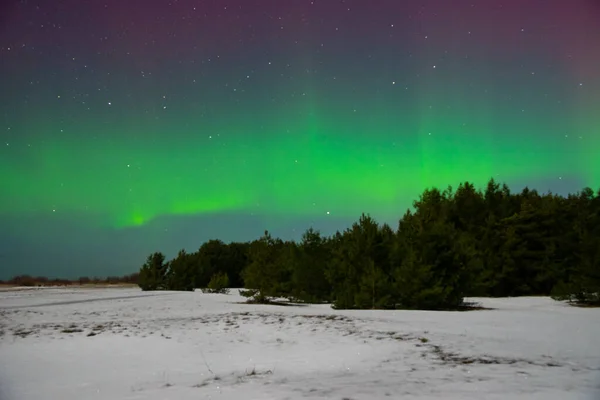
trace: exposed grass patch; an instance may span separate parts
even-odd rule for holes
[[[524,359],[508,358],[488,356],[475,357],[467,356],[462,356],[455,353],[445,351],[440,346],[434,345],[430,345],[431,351],[440,361],[446,364],[461,365],[469,365],[473,364],[484,365],[507,365],[520,364],[518,363],[548,367],[562,367],[562,365],[553,361],[543,362],[536,362]]]
[[[215,375],[211,378],[209,378],[205,380],[200,383],[193,385],[192,387],[196,388],[200,388],[205,387],[211,384],[212,383],[218,382],[222,380],[220,376],[216,375]]]
[[[242,382],[247,378],[251,378],[274,374],[272,370],[259,371],[258,372],[254,366],[251,370],[247,370],[244,374],[238,377],[238,382]]]
[[[61,333],[68,333],[66,334],[73,333],[79,333],[83,332],[83,330],[78,328],[66,328],[62,330],[61,329]]]
[[[24,338],[34,333],[36,333],[32,330],[23,330],[25,329],[21,330],[14,331],[14,335],[19,337]]]
[[[492,308],[484,307],[479,303],[475,302],[462,302],[464,303],[457,308],[458,309],[452,310],[445,310],[448,311],[474,311],[489,310],[493,310]]]
[[[600,308],[600,302],[589,303],[579,302],[569,302],[569,305],[580,308]]]
[[[268,305],[276,306],[293,307],[308,307],[309,305],[308,304],[300,303],[295,303],[286,301],[270,300],[260,300],[248,299],[248,300],[241,302],[236,302],[236,304]]]

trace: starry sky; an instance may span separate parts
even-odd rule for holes
[[[425,188],[455,186],[466,179],[482,187],[492,176],[518,190],[525,186],[564,194],[600,184],[600,3],[594,0],[203,0],[42,0],[3,1],[0,11],[0,279],[22,272],[49,276],[112,275],[136,271],[149,253],[158,249],[171,258],[180,247],[194,252],[206,239],[247,240],[259,237],[266,229],[283,238],[296,240],[309,225],[329,234],[347,227],[364,212],[395,227],[399,218]]]

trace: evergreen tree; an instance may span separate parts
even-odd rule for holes
[[[233,242],[228,245],[228,253],[227,262],[225,265],[225,272],[227,273],[231,288],[239,288],[244,287],[244,284],[242,272],[249,262],[248,258],[250,243],[239,243]]]
[[[229,293],[229,288],[230,284],[229,279],[227,274],[223,272],[218,272],[213,276],[208,284],[207,288],[203,288],[202,291],[206,293],[210,293],[227,294]]]
[[[145,263],[140,270],[138,280],[138,284],[141,289],[145,291],[158,290],[165,289],[167,286],[167,276],[169,265],[165,261],[165,256],[159,252],[155,252],[148,257]]]
[[[464,296],[500,296],[545,295],[590,304],[600,304],[600,195],[587,188],[578,193],[563,197],[548,193],[542,195],[526,187],[520,193],[512,193],[506,184],[501,185],[491,179],[482,192],[469,182],[461,183],[455,192],[450,187],[442,192],[435,188],[426,190],[401,219],[396,232],[386,225],[381,225],[365,214],[348,229],[327,238],[312,229],[307,230],[298,244],[274,238],[267,232],[258,240],[247,243],[224,243],[215,239],[202,244],[197,252],[188,254],[183,250],[168,263],[160,252],[149,256],[136,278],[142,290],[191,290],[195,287],[222,287],[226,278],[234,286],[253,289],[246,293],[258,301],[267,301],[276,296],[310,302],[332,301],[334,308],[387,308],[452,309],[460,306]]]
[[[285,262],[291,260],[290,251],[290,246],[279,239],[273,239],[267,230],[265,234],[258,240],[251,243],[249,257],[250,263],[243,272],[243,277],[246,287],[253,290],[246,293],[253,297],[253,301],[264,303],[275,297],[286,297],[290,295],[289,290],[289,281],[291,273],[289,266]]]
[[[342,234],[338,235],[332,256],[332,261],[326,277],[332,285],[334,300],[334,307],[339,308],[362,308],[368,303],[372,308],[374,304],[380,307],[387,307],[388,296],[387,289],[389,278],[383,271],[389,270],[389,250],[384,250],[384,239],[385,235],[374,219],[367,215],[363,214],[357,223],[353,224],[351,228]],[[391,247],[392,241],[388,240],[387,244]],[[364,276],[370,272],[370,279]],[[385,232],[389,234],[389,227]]]
[[[475,253],[468,237],[457,230],[449,221],[449,198],[451,190],[442,193],[435,189],[424,191],[419,201],[415,202],[415,214],[407,213],[400,226],[399,238],[403,239],[403,258],[394,272],[399,299],[398,306],[402,308],[437,309],[449,309],[458,307],[462,304],[464,296],[469,284],[469,263],[473,262]]]
[[[169,262],[169,266],[168,283],[167,287],[169,290],[186,291],[193,291],[195,288],[195,281],[196,279],[194,266],[192,258],[182,249],[174,259]]]
[[[570,298],[582,303],[600,305],[600,189],[597,196],[594,199],[589,191],[583,194],[585,207],[587,212],[578,235],[579,243],[577,255],[577,262],[576,266],[573,270],[568,288]]]
[[[303,235],[300,243],[294,251],[292,255],[294,260],[292,263],[293,268],[292,277],[292,295],[298,299],[307,302],[320,302],[330,300],[331,288],[326,278],[326,269],[331,257],[330,252],[330,245],[329,241],[322,237],[319,232],[309,228]]]
[[[196,280],[196,286],[202,288],[206,287],[215,273],[220,272],[226,272],[229,268],[229,248],[225,243],[219,240],[210,240],[202,244],[195,256],[195,266],[196,270],[195,274]]]

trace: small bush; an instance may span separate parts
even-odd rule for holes
[[[230,291],[229,286],[229,279],[227,274],[223,273],[215,273],[211,278],[208,284],[207,288],[203,288],[202,291],[204,293],[212,293],[225,294],[229,294]]]
[[[256,304],[270,304],[271,302],[269,298],[270,297],[265,296],[260,290],[254,289],[249,289],[247,290],[240,290],[240,295],[244,296],[244,297],[248,298],[247,303]]]
[[[551,292],[551,298],[557,301],[573,301],[574,297],[572,293],[573,291],[571,286],[560,280],[553,288]]]
[[[33,277],[29,275],[19,275],[21,276],[16,276],[12,278],[9,282],[11,284],[24,287],[31,287],[36,286],[36,279]]]
[[[249,289],[245,290],[241,290],[239,291],[240,295],[241,295],[247,298],[254,297],[258,292],[258,290],[254,289]]]
[[[79,284],[82,285],[90,284],[91,283],[91,279],[90,278],[86,276],[83,276],[79,278]]]

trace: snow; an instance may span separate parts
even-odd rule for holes
[[[465,312],[386,311],[336,311],[325,305],[297,306],[272,306],[240,304],[244,299],[237,294],[223,295],[183,292],[144,292],[130,288],[93,289],[75,288],[0,290],[0,400],[59,399],[146,399],[245,399],[426,399],[600,399],[600,309],[577,308],[545,298],[471,299],[490,309]]]

